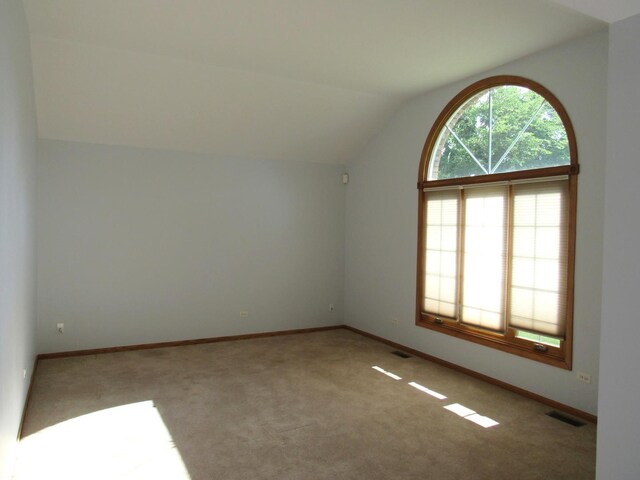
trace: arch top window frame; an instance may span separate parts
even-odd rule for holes
[[[418,179],[419,203],[416,305],[416,325],[571,371],[572,366],[573,312],[577,186],[577,178],[579,171],[576,138],[570,118],[560,101],[541,84],[523,77],[507,75],[501,75],[483,79],[465,88],[449,102],[437,118],[428,135],[421,157]],[[550,185],[561,184],[563,189],[564,228],[566,232],[566,240],[562,247],[564,254],[561,270],[564,293],[567,297],[562,297],[562,331],[549,336],[558,339],[553,341],[538,329],[517,328],[508,320],[504,320],[501,328],[468,323],[462,317],[461,311],[462,305],[463,275],[465,259],[463,254],[465,233],[464,207],[459,207],[454,215],[458,216],[456,258],[452,263],[455,274],[455,305],[451,313],[440,314],[426,307],[426,293],[427,221],[427,198],[436,198],[435,192],[460,191],[460,198],[479,187],[503,188],[505,192],[504,234],[505,256],[503,291],[503,315],[511,318],[510,308],[513,289],[511,274],[513,265],[514,209],[514,193],[520,184],[531,185],[537,183]],[[566,132],[569,162],[565,164],[535,168],[528,167],[513,171],[442,178],[429,179],[430,165],[442,134],[454,115],[459,115],[463,108],[484,93],[501,86],[514,86],[529,90],[541,97],[555,110]]]

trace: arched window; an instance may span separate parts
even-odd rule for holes
[[[576,197],[578,167],[575,137],[570,120],[560,102],[546,89],[534,81],[515,76],[498,76],[479,81],[462,91],[447,105],[434,124],[424,147],[419,174],[419,216],[416,321],[418,325],[570,370],[571,360]]]

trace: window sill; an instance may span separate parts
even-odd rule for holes
[[[418,313],[415,325],[482,345],[566,370],[572,370],[571,363],[565,359],[571,357],[567,351],[567,341],[563,342],[560,348],[549,347],[548,351],[541,352],[534,349],[535,342],[515,338],[512,332],[505,335],[474,329],[457,323],[445,321],[441,323],[436,323],[434,317],[423,313]]]

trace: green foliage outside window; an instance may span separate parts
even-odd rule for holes
[[[446,179],[532,169],[571,164],[567,135],[562,121],[552,106],[540,95],[524,87],[508,85],[489,89],[473,97],[454,114],[442,131],[430,165],[429,179]]]

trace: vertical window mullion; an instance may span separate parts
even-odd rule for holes
[[[459,189],[458,198],[459,209],[458,214],[458,237],[457,260],[458,269],[457,274],[457,313],[456,320],[461,323],[462,317],[462,300],[463,282],[464,260],[463,250],[465,235],[465,227],[464,223],[465,213],[464,189]]]
[[[506,233],[507,237],[506,246],[506,263],[504,285],[504,294],[505,298],[504,307],[504,322],[506,327],[510,326],[511,306],[511,295],[513,251],[513,232],[514,198],[513,187],[510,183],[508,187],[507,200],[507,218]],[[504,329],[508,331],[508,327]]]

